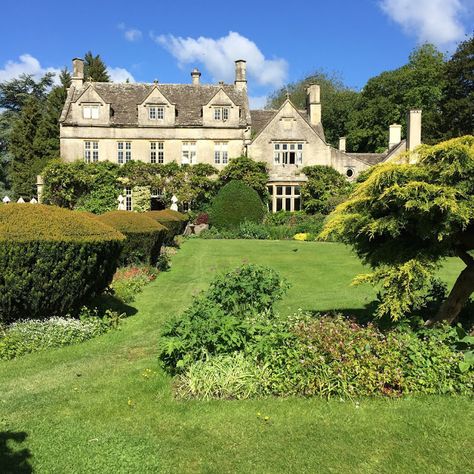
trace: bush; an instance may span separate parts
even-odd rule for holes
[[[90,298],[102,292],[110,283],[117,266],[118,259],[125,237],[116,230],[81,213],[55,207],[42,205],[9,204],[0,206],[0,321],[7,322],[27,318],[43,318],[53,316],[60,316],[79,309]]]
[[[97,217],[97,219],[119,231],[126,236],[122,252],[120,256],[120,265],[126,265],[139,263],[155,265],[159,256],[162,243],[168,229],[144,214],[127,211],[112,211]]]
[[[160,339],[160,358],[170,372],[180,371],[196,361],[205,359],[208,355],[227,354],[244,349],[249,342],[262,332],[271,329],[271,325],[266,322],[273,318],[273,305],[286,291],[287,285],[274,270],[256,265],[244,265],[235,271],[219,276],[212,282],[208,291],[193,300],[193,304],[178,318],[169,322],[165,328]],[[263,317],[258,313],[264,313]]]
[[[199,361],[189,366],[185,373],[177,377],[174,387],[175,393],[179,398],[190,399],[195,398],[207,400],[212,399],[246,399],[255,397],[262,394],[265,382],[266,371],[239,352],[228,355],[213,356],[204,361]]]
[[[232,181],[222,187],[212,203],[210,214],[210,223],[220,229],[233,229],[238,228],[240,224],[246,221],[261,223],[266,212],[258,193],[241,181]]]
[[[0,359],[11,359],[26,354],[83,342],[102,334],[118,326],[121,316],[109,310],[100,318],[97,311],[84,308],[80,319],[54,317],[43,321],[39,320],[19,321],[14,323],[0,331]]]
[[[157,270],[152,267],[127,267],[118,269],[114,277],[111,286],[115,296],[123,302],[126,303],[130,303],[134,301],[137,294],[143,291],[144,288],[147,284],[155,279],[157,275]]]
[[[188,217],[180,212],[169,209],[158,211],[149,211],[145,214],[167,228],[167,232],[165,236],[165,240],[164,243],[169,245],[173,243],[174,237],[183,233],[185,228],[188,221]]]

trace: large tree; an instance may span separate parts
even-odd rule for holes
[[[378,316],[388,315],[395,320],[400,319],[422,300],[429,280],[446,257],[457,255],[466,265],[440,309],[426,324],[430,325],[441,320],[453,322],[474,290],[474,259],[470,252],[474,249],[474,136],[466,136],[431,146],[425,145],[417,149],[418,163],[413,165],[384,164],[374,167],[365,181],[358,185],[348,200],[339,206],[331,216],[322,233],[321,238],[333,237],[352,246],[361,259],[375,270],[372,274],[364,276],[361,280],[381,285],[382,297],[377,312]]]
[[[352,151],[363,152],[382,152],[388,147],[388,130],[390,124],[397,123],[406,127],[406,118],[408,109],[423,109],[423,139],[425,143],[431,143],[439,138],[439,110],[445,82],[444,74],[445,66],[444,56],[432,44],[425,44],[412,52],[406,65],[394,70],[384,72],[368,81],[360,94],[354,111],[351,115],[350,131],[348,135],[348,146]]]
[[[267,107],[275,109],[280,107],[288,93],[290,99],[297,108],[302,109],[306,109],[306,91],[309,85],[314,84],[319,84],[321,88],[322,118],[322,122],[325,132],[326,140],[333,145],[337,146],[339,137],[345,136],[348,132],[349,117],[355,105],[358,93],[344,85],[343,81],[335,74],[331,74],[321,71],[316,71],[302,80],[288,84],[270,96]]]
[[[446,64],[445,75],[446,80],[441,107],[442,109],[442,130],[447,138],[465,135],[474,133],[474,35],[460,44],[451,58]]]
[[[91,51],[90,51],[85,54],[84,59],[84,76],[86,80],[90,80],[96,82],[110,82],[110,77],[107,71],[107,68],[100,55],[93,55]]]

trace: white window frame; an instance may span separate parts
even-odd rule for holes
[[[224,122],[228,120],[230,115],[230,107],[214,107],[214,120],[217,121],[222,121]]]
[[[303,164],[303,142],[274,142],[273,157],[274,155],[273,162],[274,165],[298,165],[298,166]],[[295,162],[291,163],[292,155],[293,154],[293,158]]]
[[[99,142],[97,141],[84,141],[84,161],[87,163],[95,163],[99,161]]]
[[[164,164],[164,142],[150,142],[150,163],[155,164]]]
[[[132,160],[132,149],[131,142],[127,141],[121,141],[117,142],[117,160],[118,164],[122,164],[127,163]]]
[[[297,211],[302,209],[301,188],[301,184],[277,183],[273,183],[268,186],[271,197],[269,208],[269,212],[277,212],[280,210],[290,211],[292,212]],[[279,199],[281,204],[281,209],[278,209],[278,203]],[[287,208],[287,202],[288,198],[290,200],[289,204],[289,208]],[[296,208],[296,202],[300,203],[299,204],[299,208]],[[289,194],[287,188],[291,188]]]
[[[148,116],[149,120],[153,120],[155,121],[160,120],[164,120],[165,113],[164,108],[163,106],[149,106],[148,109]]]
[[[181,163],[184,164],[189,164],[191,165],[196,164],[197,160],[196,143],[196,141],[183,141],[182,144],[182,154]]]
[[[132,196],[132,189],[131,187],[127,187],[124,189],[125,199],[125,210],[130,211],[134,210],[133,209]]]
[[[228,152],[227,148],[228,146],[228,142],[215,142],[214,145],[214,164],[217,165],[227,165],[228,163]]]
[[[94,105],[90,104],[88,105],[84,105],[82,106],[83,118],[86,119],[90,119],[94,120],[99,119],[100,111],[100,105]]]

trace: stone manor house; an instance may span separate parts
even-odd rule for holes
[[[361,154],[346,151],[345,138],[341,136],[338,150],[326,142],[321,119],[320,85],[310,85],[307,90],[307,105],[305,110],[297,110],[288,97],[278,110],[250,110],[247,92],[246,60],[235,60],[235,84],[202,84],[200,80],[201,73],[196,69],[191,71],[191,84],[176,84],[100,83],[85,80],[83,60],[75,58],[73,62],[72,82],[60,119],[61,158],[66,161],[84,160],[89,163],[106,160],[122,164],[134,159],[152,163],[168,163],[173,161],[183,164],[209,163],[221,170],[231,158],[243,155],[266,163],[269,171],[268,189],[271,195],[270,210],[299,210],[301,206],[300,189],[306,178],[302,171],[303,166],[320,165],[331,166],[351,180],[355,179],[360,172],[377,163],[393,159],[403,151],[414,148],[421,143],[421,110],[409,111],[407,140],[401,140],[401,125],[390,125],[388,149],[384,154]],[[131,189],[125,189],[127,208],[132,209]]]

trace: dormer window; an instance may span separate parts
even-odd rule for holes
[[[151,120],[163,120],[164,118],[164,107],[162,106],[152,106],[148,107],[148,118]]]
[[[83,118],[86,119],[98,119],[99,117],[99,105],[83,105]]]
[[[227,121],[229,117],[229,107],[215,107],[214,110],[214,120],[219,121]]]

